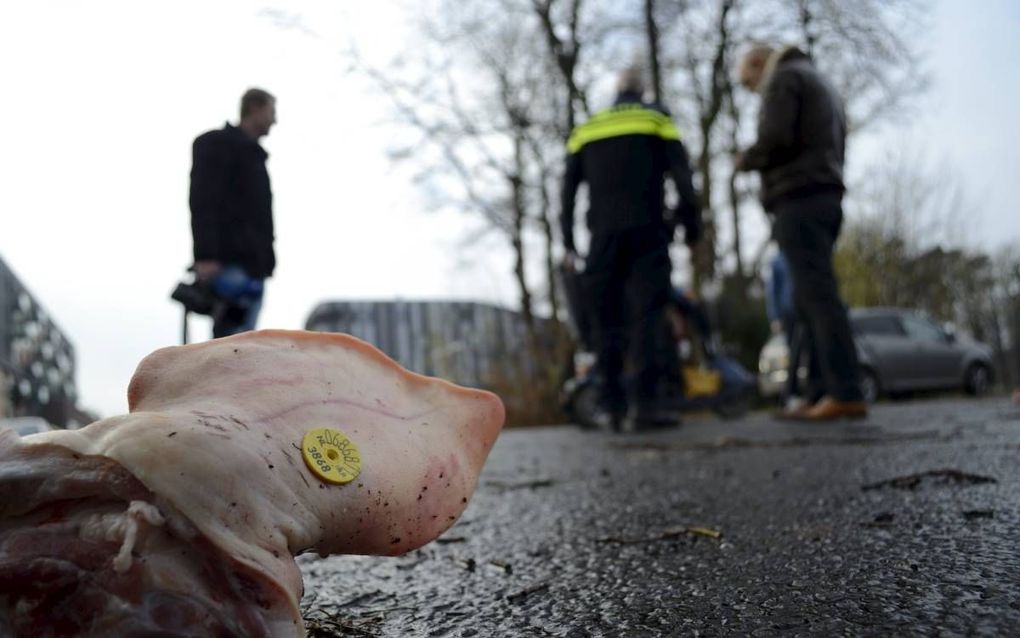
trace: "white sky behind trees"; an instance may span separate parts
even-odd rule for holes
[[[340,2],[293,0],[282,13],[267,12],[265,3],[233,0],[145,3],[128,0],[63,1],[25,0],[0,7],[0,254],[76,345],[81,404],[106,416],[126,411],[126,385],[138,361],[150,351],[179,341],[180,309],[167,295],[190,261],[191,242],[187,196],[191,141],[197,134],[236,119],[238,96],[251,85],[277,94],[279,124],[265,141],[275,199],[278,271],[269,283],[260,327],[299,328],[317,301],[339,298],[465,298],[516,304],[509,257],[498,238],[487,238],[464,254],[463,237],[478,225],[472,216],[427,212],[407,172],[387,160],[386,150],[401,145],[385,100],[360,78],[344,74],[343,46],[353,37],[368,58],[383,61],[402,43],[397,25],[404,17],[391,2]],[[939,3],[927,48],[934,84],[916,117],[870,132],[851,148],[851,170],[859,170],[882,155],[885,145],[916,145],[930,158],[944,158],[957,174],[975,207],[971,243],[990,250],[1020,237],[1016,184],[1020,165],[1020,84],[1014,80],[1020,56],[1020,2],[945,0]],[[192,319],[192,337],[207,337],[207,320]]]

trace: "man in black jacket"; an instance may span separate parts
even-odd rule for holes
[[[271,188],[266,166],[268,155],[258,142],[276,122],[276,99],[266,91],[252,88],[242,95],[239,126],[227,124],[221,129],[210,131],[196,138],[193,145],[190,198],[195,273],[198,280],[209,283],[217,294],[230,302],[214,317],[213,336],[220,337],[254,329],[261,306],[264,280],[272,275],[275,265]]]
[[[735,160],[738,170],[757,170],[761,173],[763,206],[775,217],[774,235],[789,264],[792,273],[795,309],[804,324],[814,374],[807,405],[786,412],[783,416],[818,421],[845,417],[860,418],[868,412],[861,393],[859,365],[845,306],[839,294],[831,257],[842,224],[843,168],[847,126],[842,100],[828,81],[817,71],[808,56],[793,46],[776,50],[757,44],[742,59],[737,70],[742,85],[762,95],[757,141]]]
[[[642,102],[643,84],[641,72],[631,69],[621,75],[616,103],[576,128],[569,137],[561,215],[561,226],[568,264],[576,261],[574,238],[574,209],[577,190],[582,182],[589,184],[587,224],[592,236],[583,277],[585,296],[593,313],[594,340],[601,386],[600,393],[609,426],[633,429],[678,422],[678,415],[664,406],[657,393],[663,365],[678,367],[674,350],[663,364],[657,351],[671,289],[669,247],[677,224],[683,224],[687,243],[693,245],[700,231],[700,215],[686,153],[674,124],[665,112]],[[675,211],[664,210],[664,179],[667,173],[673,178],[680,202]],[[628,348],[633,355],[633,373],[627,389],[623,383],[624,356]]]

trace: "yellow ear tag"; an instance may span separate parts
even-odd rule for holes
[[[348,483],[355,479],[360,473],[362,462],[359,451],[352,441],[339,431],[327,428],[317,428],[306,432],[302,442],[302,451],[305,462],[314,475],[324,482],[340,485]]]

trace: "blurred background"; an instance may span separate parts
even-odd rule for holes
[[[1020,3],[1007,1],[899,0],[838,3],[821,0],[447,0],[351,2],[60,2],[7,2],[0,11],[0,121],[3,125],[0,174],[0,416],[38,416],[62,427],[126,411],[126,387],[137,361],[156,348],[180,342],[181,310],[168,296],[190,262],[191,241],[187,200],[191,142],[199,133],[236,120],[238,98],[247,87],[260,86],[278,96],[278,124],[263,142],[270,154],[279,268],[269,282],[260,327],[346,331],[370,340],[411,368],[500,392],[516,425],[560,421],[558,395],[574,351],[555,268],[561,254],[557,226],[563,143],[572,126],[612,101],[613,73],[634,62],[647,67],[656,99],[676,117],[696,170],[709,230],[696,255],[676,246],[674,282],[705,300],[726,351],[754,371],[769,334],[761,282],[771,248],[753,177],[732,178],[731,154],[753,139],[757,99],[737,88],[731,70],[742,48],[755,39],[804,46],[843,91],[851,121],[846,225],[836,256],[845,297],[853,307],[893,306],[913,310],[987,345],[996,383],[1013,387],[1020,327],[1020,218],[1015,211],[1016,167],[1020,165],[1019,85],[1011,80],[1020,57]],[[208,321],[195,318],[191,333],[205,336]]]

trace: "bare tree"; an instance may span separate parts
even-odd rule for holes
[[[662,75],[661,86],[656,89],[657,98],[673,111],[682,122],[694,127],[694,140],[686,140],[698,177],[704,226],[703,237],[694,255],[694,286],[697,290],[703,282],[712,280],[716,276],[717,253],[714,209],[715,189],[717,183],[715,157],[718,151],[717,126],[724,114],[725,98],[729,89],[729,61],[733,43],[733,26],[731,13],[739,0],[725,0],[707,5],[674,0],[670,2],[646,2],[643,7],[645,37],[653,76]],[[668,103],[667,96],[681,96],[677,103]]]
[[[865,0],[849,3],[832,0],[797,0],[792,8],[799,16],[800,37],[793,40],[802,44],[832,79],[846,101],[852,133],[908,112],[915,99],[928,86],[928,77],[921,65],[916,49],[917,38],[927,27],[928,3],[923,0],[903,0],[893,1]]]
[[[653,98],[656,103],[661,103],[663,99],[662,80],[662,74],[659,49],[659,30],[656,15],[656,0],[645,0],[644,7],[644,15],[648,48],[648,56]]]
[[[527,55],[538,43],[511,20],[493,22],[480,2],[476,11],[461,11],[459,21],[428,22],[420,26],[425,46],[419,49],[418,63],[412,69],[376,68],[360,65],[359,71],[369,76],[390,100],[401,123],[417,135],[415,142],[397,151],[396,155],[416,162],[419,182],[431,190],[436,207],[452,207],[480,215],[487,227],[505,236],[514,257],[513,271],[519,294],[520,309],[530,334],[534,336],[535,324],[532,295],[526,273],[528,261],[525,237],[529,216],[528,154],[534,78],[527,76],[532,65]],[[480,73],[466,73],[462,63],[469,58]],[[449,3],[438,2],[440,10]]]
[[[866,185],[852,192],[848,205],[853,214],[835,258],[847,298],[852,305],[890,305],[921,309],[937,319],[965,326],[976,337],[1001,344],[1006,322],[1001,315],[1002,293],[995,290],[1000,279],[991,256],[971,248],[967,240],[966,222],[972,219],[973,208],[960,188],[957,176],[943,165],[932,167],[915,151],[893,155],[866,176]]]
[[[740,143],[747,144],[754,127],[750,118],[755,110],[744,106],[749,97],[734,89],[731,71],[740,48],[754,41],[799,45],[812,55],[845,97],[854,132],[904,114],[927,83],[918,61],[915,35],[924,28],[927,3],[922,0],[866,1],[846,4],[835,0],[771,0],[763,3],[744,0],[718,0],[708,3],[660,0],[655,24],[665,46],[659,47],[647,36],[650,51],[655,47],[664,72],[663,93],[677,97],[677,116],[693,126],[692,153],[699,176],[707,234],[696,259],[697,280],[713,280],[722,257],[728,254],[739,278],[744,270],[744,245],[741,239],[741,208],[748,199],[728,170],[729,155]],[[727,251],[717,245],[718,225],[726,221],[714,213],[724,208],[720,195],[727,198],[733,242]]]
[[[737,170],[731,170],[728,185],[728,203],[731,212],[732,242],[732,253],[735,263],[735,276],[742,281],[746,279],[747,273],[744,263],[742,244],[741,240],[743,227],[741,220],[741,213],[742,205],[746,198],[746,193],[742,192],[738,185],[738,174]],[[740,110],[732,81],[727,86],[726,97],[727,115],[729,127],[729,143],[731,156],[740,151]]]
[[[705,235],[694,257],[694,287],[732,275],[737,284],[725,287],[745,296],[763,255],[763,246],[750,246],[743,233],[749,218],[751,192],[732,176],[731,153],[751,140],[754,97],[734,88],[732,68],[741,47],[754,40],[797,44],[808,50],[846,96],[854,131],[886,121],[906,109],[925,83],[909,38],[923,14],[924,0],[862,0],[857,4],[826,0],[716,0],[694,3],[684,0],[428,0],[415,12],[429,17],[420,23],[408,63],[385,69],[364,70],[390,98],[401,121],[417,134],[417,139],[398,154],[419,167],[418,180],[437,205],[470,211],[504,239],[514,258],[513,272],[522,312],[533,332],[540,306],[558,317],[555,272],[557,196],[566,138],[573,127],[591,114],[596,83],[608,74],[634,62],[636,51],[648,62],[654,98],[670,110],[688,134],[683,138],[693,158],[704,212]],[[722,246],[719,240],[729,226],[733,240]]]
[[[532,5],[535,15],[539,18],[541,29],[566,89],[567,101],[563,116],[563,127],[559,129],[561,139],[566,139],[576,122],[576,115],[578,111],[584,114],[590,113],[586,94],[579,85],[577,74],[583,43],[580,36],[581,22],[581,10],[585,0],[567,0],[561,3],[554,0],[532,0]],[[557,17],[559,7],[566,7],[565,15],[558,22]]]

